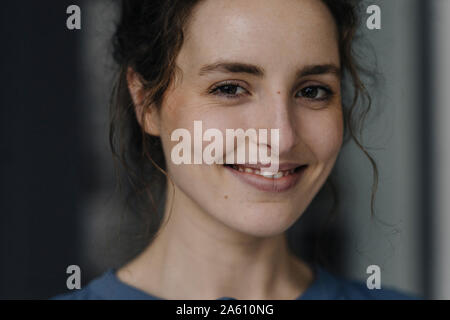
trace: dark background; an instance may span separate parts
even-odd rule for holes
[[[4,1],[1,6],[1,96],[1,155],[0,250],[0,298],[32,298],[47,297],[65,289],[65,268],[79,260],[78,243],[78,216],[80,200],[84,193],[89,192],[91,181],[89,157],[80,134],[82,129],[81,120],[84,107],[80,101],[80,69],[77,63],[77,56],[80,49],[80,33],[66,30],[66,8],[75,1]]]

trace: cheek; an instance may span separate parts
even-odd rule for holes
[[[186,129],[191,133],[191,137],[193,137],[193,124],[194,120],[198,120],[193,114],[191,108],[189,106],[189,99],[183,95],[179,94],[177,89],[168,94],[160,112],[159,124],[160,130],[160,135],[167,163],[170,167],[171,163],[170,158],[172,148],[179,142],[175,141],[171,141],[171,134],[177,129]]]
[[[230,127],[232,123],[238,121],[239,117],[224,116],[223,109],[217,108],[191,97],[173,92],[169,97],[163,106],[160,113],[160,130],[162,143],[168,171],[172,177],[173,181],[181,188],[192,185],[192,178],[204,182],[199,184],[197,190],[206,185],[216,185],[218,182],[214,180],[210,174],[206,174],[211,167],[207,164],[197,165],[193,164],[195,158],[203,160],[202,153],[206,146],[212,142],[203,140],[203,134],[209,129],[218,129],[225,137],[225,129]],[[178,165],[174,164],[171,158],[172,151],[181,141],[172,141],[171,136],[174,130],[183,128],[189,132],[191,138],[189,158],[192,164],[185,164]],[[200,140],[201,148],[194,149],[194,140]],[[201,128],[197,127],[196,132],[194,129],[194,121],[201,121]],[[185,190],[186,194],[194,191],[192,190]]]
[[[315,157],[317,161],[324,162],[336,158],[341,148],[343,140],[343,120],[341,108],[335,108],[335,109],[315,111],[308,110],[307,112],[304,112],[301,123],[301,136],[303,141],[309,148]]]
[[[171,140],[171,136],[174,130],[182,128],[190,132],[191,140],[191,155],[194,156],[194,140],[196,137],[195,132],[198,135],[196,140],[200,140],[202,147],[200,153],[212,141],[204,141],[203,136],[208,129],[214,129],[219,130],[224,138],[226,134],[226,129],[233,128],[245,128],[245,118],[235,111],[230,108],[224,108],[210,103],[206,103],[192,97],[182,95],[172,94],[163,107],[160,114],[160,124],[161,138],[163,143],[164,151],[167,160],[170,161],[170,156],[172,148],[180,142]],[[194,131],[194,121],[201,121],[200,126],[197,122],[197,130]],[[223,139],[223,144],[225,147],[225,142]]]

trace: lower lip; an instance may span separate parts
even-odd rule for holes
[[[226,169],[243,182],[261,191],[277,193],[285,192],[295,187],[303,175],[307,166],[304,166],[294,173],[277,179],[267,178],[256,174],[243,172],[224,166]]]

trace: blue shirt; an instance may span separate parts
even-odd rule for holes
[[[361,283],[356,281],[350,281],[334,275],[322,268],[317,266],[315,269],[315,278],[312,284],[295,300],[404,300],[419,299],[416,297],[405,294],[393,289],[388,288],[376,289],[368,289],[365,283]],[[93,280],[84,288],[51,298],[54,300],[163,300],[163,299],[149,294],[123,282],[117,277],[115,269],[110,269],[101,276]],[[234,300],[230,297],[222,297],[217,300]]]

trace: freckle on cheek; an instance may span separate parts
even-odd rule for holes
[[[226,195],[225,194],[224,199],[228,199],[228,196]]]
[[[280,94],[280,91],[276,92],[279,94]]]

